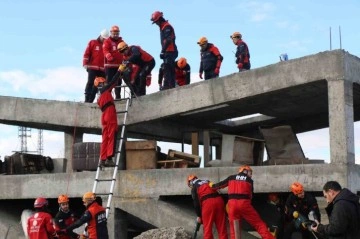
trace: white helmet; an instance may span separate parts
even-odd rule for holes
[[[109,33],[107,29],[103,29],[100,33],[100,36],[105,39],[107,39],[109,37]]]

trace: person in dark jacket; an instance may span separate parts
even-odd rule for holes
[[[298,182],[294,182],[290,187],[291,193],[288,197],[285,204],[285,211],[287,222],[284,231],[284,239],[290,239],[294,232],[300,232],[304,238],[310,239],[315,238],[313,234],[306,228],[297,228],[297,225],[295,221],[299,214],[309,220],[309,216],[310,212],[320,221],[321,217],[317,201],[315,197],[309,193],[305,192],[302,184]]]
[[[314,231],[327,238],[332,239],[360,239],[360,212],[359,197],[346,188],[342,188],[338,182],[334,181],[329,181],[324,184],[323,190],[323,194],[328,204],[329,205],[325,209],[328,215],[329,219],[329,224],[325,225],[321,224],[318,221],[316,226],[314,225],[311,227]]]
[[[96,77],[105,77],[104,64],[104,57],[103,50],[102,46],[104,41],[109,37],[109,32],[105,29],[101,31],[100,35],[97,39],[91,40],[89,42],[84,53],[83,60],[83,67],[87,70],[88,74],[88,78],[87,83],[85,89],[85,103],[93,103],[96,95],[97,90],[93,84]]]
[[[199,179],[196,175],[189,175],[187,181],[188,185],[191,189],[191,194],[193,199],[194,205],[195,210],[197,215],[197,223],[203,223],[204,239],[214,239],[212,229],[214,223],[216,227],[218,234],[218,239],[228,239],[226,224],[226,216],[224,200],[222,198],[220,194],[209,186],[210,180],[203,180]]]
[[[88,192],[83,195],[83,202],[86,208],[86,210],[82,216],[76,222],[69,226],[63,231],[69,234],[75,229],[86,223],[87,223],[87,229],[88,239],[107,239],[109,238],[107,226],[107,221],[106,212],[105,208],[97,203],[95,194],[91,192]]]
[[[206,37],[201,37],[197,43],[200,47],[200,51],[201,59],[200,64],[199,75],[200,79],[203,79],[203,72],[205,72],[205,77],[204,75],[205,80],[206,80],[218,77],[220,72],[220,69],[223,58],[218,49],[214,44],[210,43],[208,43],[208,41]]]
[[[230,233],[231,239],[239,238],[235,234],[235,229],[234,225],[237,221],[240,227],[242,219],[244,219],[260,234],[261,238],[266,239],[275,239],[275,237],[269,232],[266,224],[260,217],[257,211],[253,207],[251,202],[253,195],[253,190],[252,169],[248,165],[244,165],[239,168],[238,174],[232,175],[228,177],[219,183],[210,185],[213,189],[217,190],[223,188],[228,187],[228,214],[230,226]]]
[[[135,89],[137,90],[136,95],[139,96],[146,95],[146,86],[148,85],[147,81],[151,80],[151,72],[155,65],[155,61],[153,57],[139,46],[128,46],[124,41],[118,44],[117,48],[120,53],[123,54],[123,58],[125,63],[129,63],[133,65],[137,65],[139,68],[138,81],[135,82]]]
[[[64,229],[68,226],[74,223],[77,219],[72,211],[70,210],[69,205],[69,200],[68,196],[63,194],[58,197],[59,210],[54,219],[54,226],[56,231],[58,231],[62,229]],[[81,236],[73,232],[70,233],[72,234],[66,235],[58,235],[59,239],[77,239]]]
[[[251,68],[250,59],[250,54],[249,49],[247,45],[242,39],[242,34],[239,32],[234,32],[230,37],[235,45],[237,45],[237,49],[235,55],[236,60],[235,63],[236,63],[240,73],[242,71],[248,70]]]
[[[187,62],[186,58],[182,57],[174,63],[176,64],[175,68],[175,72],[176,86],[181,86],[190,84],[190,80],[191,70],[190,66]],[[159,90],[162,90],[163,86],[162,83],[163,82],[164,70],[163,71],[164,66],[163,63],[160,67],[158,77]]]
[[[163,18],[163,13],[159,11],[156,11],[152,14],[151,19],[152,23],[158,25],[160,29],[161,50],[160,57],[163,61],[164,67],[164,84],[163,89],[169,89],[175,87],[175,60],[178,56],[178,52],[177,47],[175,42],[176,38],[175,32],[172,26],[168,21]]]

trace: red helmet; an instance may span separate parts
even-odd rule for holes
[[[192,187],[192,181],[198,178],[197,177],[197,176],[193,174],[192,174],[190,175],[189,175],[187,179],[187,183],[189,187]]]
[[[46,198],[44,198],[40,197],[36,199],[34,203],[34,208],[41,208],[48,205],[48,202]]]
[[[119,32],[120,30],[118,26],[115,25],[111,27],[110,32]]]
[[[159,11],[155,11],[151,16],[151,19],[150,20],[154,23],[155,23],[161,18],[159,17],[163,17],[163,13]]]
[[[67,195],[63,194],[64,195],[60,195],[58,198],[58,202],[59,204],[69,202],[69,199]]]
[[[279,201],[279,195],[276,193],[269,193],[268,196],[268,201],[274,202],[275,203]]]
[[[300,194],[304,192],[304,189],[302,184],[298,182],[293,182],[295,183],[291,184],[290,188],[291,192],[292,192],[296,195]]]

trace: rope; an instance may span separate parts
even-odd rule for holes
[[[76,111],[75,112],[74,125],[73,136],[73,140],[71,150],[71,163],[73,160],[74,147],[76,135],[77,120],[79,105],[81,104],[77,103]],[[70,180],[70,176],[72,175],[72,171],[71,173],[68,173],[67,183],[66,192],[66,196],[68,193],[69,186]]]

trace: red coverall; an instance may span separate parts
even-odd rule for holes
[[[117,82],[117,77],[113,77],[109,83],[100,89],[100,96],[97,102],[102,112],[101,120],[102,128],[102,140],[100,152],[100,159],[105,160],[110,157],[114,156],[115,143],[116,139],[116,135],[118,128],[116,109],[114,104],[114,100],[111,93],[112,90],[115,86]]]
[[[195,179],[193,183],[192,191],[191,192],[194,203],[194,206],[198,217],[202,219],[204,234],[204,239],[214,239],[213,235],[212,230],[213,223],[215,223],[218,233],[220,239],[228,239],[226,226],[225,207],[224,202],[222,198],[216,190],[212,189],[209,185],[209,181],[205,180]]]
[[[231,239],[235,239],[234,222],[235,220],[239,220],[239,224],[241,227],[241,222],[243,218],[260,234],[261,238],[266,239],[275,239],[268,230],[266,224],[262,220],[256,210],[252,207],[251,201],[253,190],[253,181],[250,177],[243,173],[238,173],[240,174],[232,175],[219,183],[211,185],[213,189],[218,189],[228,187],[228,205],[229,211],[228,213],[230,225],[230,231]]]
[[[52,217],[49,213],[40,211],[41,212],[37,212],[30,217],[27,222],[27,230],[29,237],[29,239],[46,239],[53,238],[56,234],[52,221]]]

